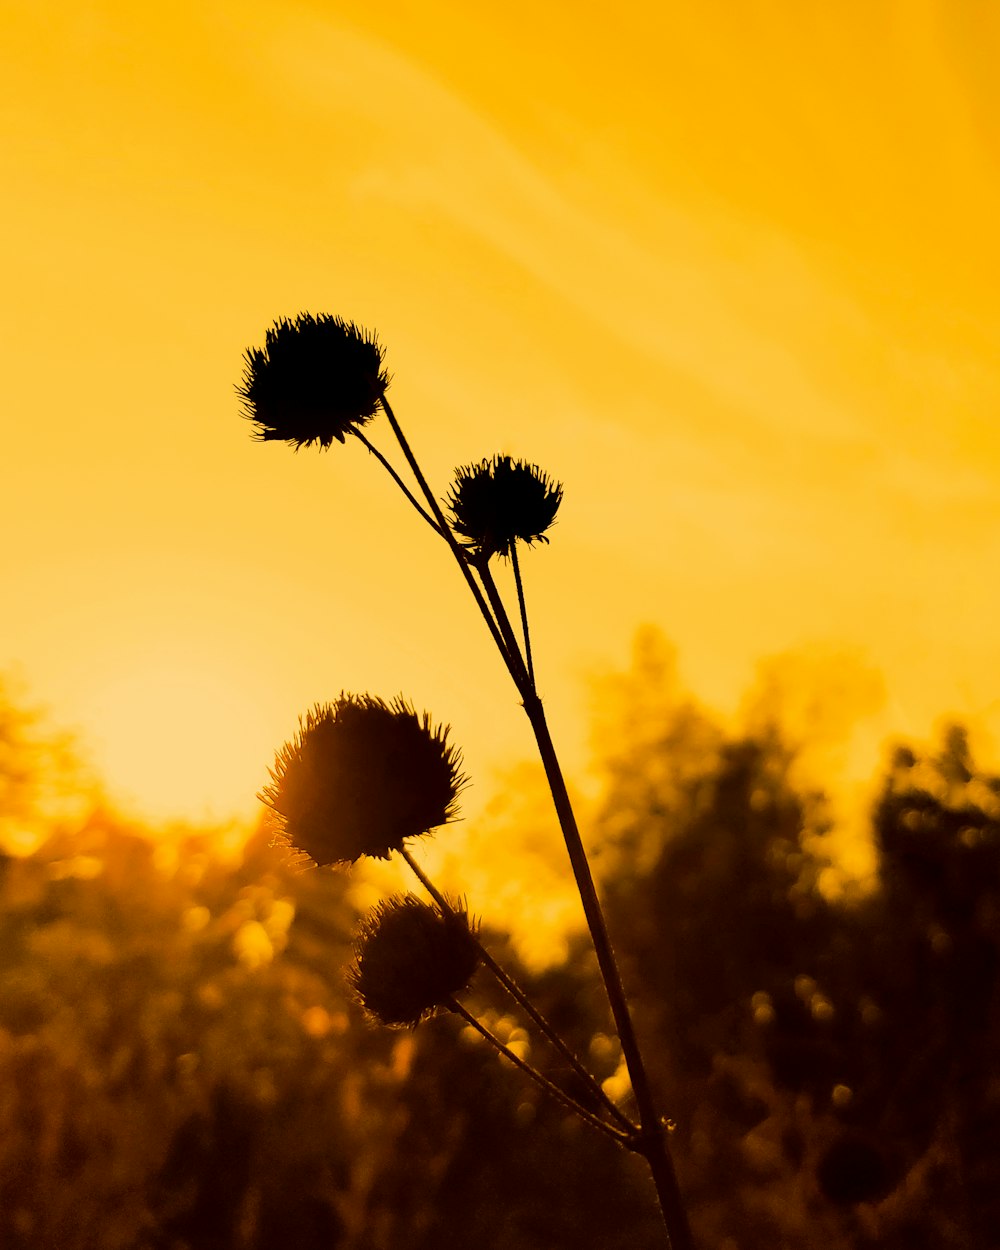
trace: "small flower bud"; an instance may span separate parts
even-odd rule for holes
[[[353,862],[363,856],[386,858],[408,838],[418,836],[455,818],[458,794],[465,782],[460,772],[461,754],[447,742],[447,727],[433,728],[427,713],[421,717],[399,697],[391,704],[370,696],[342,695],[334,704],[318,705],[307,714],[295,739],[282,748],[271,771],[272,782],[259,796],[278,816],[283,841],[309,856],[319,865]]]
[[[256,436],[265,441],[278,440],[290,442],[296,448],[316,442],[327,449],[335,439],[342,443],[351,427],[365,425],[375,414],[390,380],[382,368],[384,351],[375,337],[351,323],[328,314],[299,314],[294,321],[282,318],[266,331],[265,347],[246,350],[243,382],[237,387],[246,417],[258,427]]]
[[[448,915],[410,894],[384,900],[366,917],[356,942],[356,960],[347,977],[366,1012],[381,1023],[392,1026],[413,1026],[467,988],[479,963],[478,947],[465,910],[456,908]]]
[[[544,535],[553,522],[562,498],[563,488],[535,465],[513,460],[509,455],[497,455],[493,459],[458,468],[446,505],[452,513],[452,527],[474,558],[488,559],[495,554],[508,558],[517,539],[530,544],[536,541],[549,542]]]

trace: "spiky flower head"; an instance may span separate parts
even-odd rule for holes
[[[418,836],[453,819],[457,812],[457,796],[465,781],[460,771],[461,753],[447,742],[447,726],[433,727],[426,712],[421,718],[401,697],[389,704],[376,697],[343,695],[335,703],[315,706],[301,722],[298,735],[278,752],[269,783],[260,796],[279,819],[279,838],[289,846],[310,856],[317,864],[352,863],[363,856],[386,858],[408,838]]]
[[[257,437],[265,441],[278,440],[290,442],[296,448],[316,442],[327,449],[335,438],[342,444],[349,429],[366,424],[376,413],[389,381],[383,366],[383,349],[374,335],[333,315],[300,313],[293,321],[282,317],[266,331],[264,348],[248,348],[244,357],[244,378],[236,390],[242,401],[245,416],[257,426]]]
[[[456,469],[455,480],[446,503],[452,515],[451,526],[473,557],[487,560],[495,554],[508,558],[517,540],[530,544],[536,541],[548,542],[544,532],[552,525],[563,495],[562,485],[552,479],[537,466],[500,453],[491,459]]]
[[[374,1018],[387,1026],[413,1026],[467,988],[479,964],[479,949],[466,910],[450,903],[451,913],[445,913],[407,893],[382,901],[367,917],[356,940],[356,960],[347,977],[363,1007]]]

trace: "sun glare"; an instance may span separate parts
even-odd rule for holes
[[[265,778],[264,768],[273,753],[273,726],[226,672],[205,662],[187,663],[179,656],[118,671],[103,687],[93,706],[93,745],[99,771],[114,799],[142,818],[156,822],[179,820],[198,822],[252,816],[258,807],[255,796]]]

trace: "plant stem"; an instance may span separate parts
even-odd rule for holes
[[[506,609],[489,567],[488,558],[483,558],[475,561],[476,570],[479,574],[505,643],[507,647],[517,658],[519,667],[520,679],[512,673],[519,692],[526,697],[534,688],[512,629]]]
[[[517,552],[517,542],[515,538],[510,545],[511,558],[519,604],[528,677],[532,690],[536,689],[525,599]]]
[[[657,1113],[598,896],[540,699],[531,692],[524,705],[535,736],[591,934],[639,1112],[642,1137],[633,1147],[647,1159],[658,1194],[669,1241],[674,1250],[693,1250],[693,1244],[663,1126]]]
[[[469,563],[455,539],[384,395],[381,402],[391,427],[437,523],[463,573],[519,693],[534,732],[596,952],[640,1115],[641,1137],[637,1140],[625,1136],[603,1121],[584,1113],[603,1129],[647,1158],[658,1195],[671,1250],[693,1250],[693,1244],[664,1130],[657,1113],[594,883],[541,703],[530,681],[506,613],[485,560],[479,572],[496,616],[495,620],[470,570]],[[483,1030],[456,1002],[455,1007],[476,1029]],[[569,1097],[559,1090],[557,1096],[566,1102]],[[525,1067],[514,1055],[508,1055],[520,1066]]]
[[[498,981],[520,1005],[544,1035],[567,1061],[575,1072],[586,1084],[589,1090],[620,1123],[629,1135],[635,1136],[636,1127],[604,1092],[600,1085],[514,980],[493,957],[477,937],[476,941],[482,961]],[[425,889],[445,914],[453,914],[454,910],[445,897],[434,885],[417,863],[407,849],[402,847],[400,853]]]
[[[451,998],[445,1005],[462,1018],[541,1088],[589,1124],[624,1145],[630,1141],[626,1134],[615,1128],[588,1111],[562,1090],[547,1079],[531,1065],[523,1060],[455,999]]]
[[[513,656],[509,654],[499,628],[488,607],[479,586],[473,577],[466,557],[456,541],[436,499],[427,482],[388,401],[383,394],[380,402],[396,438],[426,500],[438,528],[448,544],[458,564],[514,682],[520,688],[518,669]]]
[[[375,456],[386,470],[406,497],[421,516],[439,535],[443,536],[439,525],[423,508],[391,464],[386,458],[366,437],[356,426],[351,426],[349,432],[368,449],[369,453]]]

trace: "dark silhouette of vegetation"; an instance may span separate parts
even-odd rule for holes
[[[474,935],[479,961],[527,1015],[531,1024],[569,1063],[572,1084],[583,1083],[585,1102],[515,1052],[460,1000],[468,982],[452,974],[468,963],[468,928],[404,845],[446,822],[458,799],[457,755],[403,702],[392,708],[373,696],[349,697],[309,714],[297,739],[282,748],[263,799],[275,811],[285,844],[321,865],[397,853],[411,868],[443,921],[433,943],[419,942],[422,959],[439,961],[440,969],[419,968],[398,941],[377,941],[379,957],[374,963],[362,953],[364,998],[385,1024],[415,1023],[442,1009],[454,1013],[532,1081],[594,1129],[646,1160],[663,1218],[664,1244],[676,1250],[692,1250],[690,1227],[666,1133],[666,1123],[655,1102],[588,857],[536,683],[518,545],[546,544],[563,496],[563,487],[538,466],[500,454],[457,469],[443,512],[385,394],[390,383],[378,337],[336,317],[305,314],[276,322],[266,333],[265,349],[247,349],[243,381],[236,389],[261,441],[284,441],[296,450],[318,441],[322,450],[351,436],[366,447],[453,556],[511,678],[532,730],[620,1044],[635,1108],[629,1115],[609,1096],[517,982]],[[401,474],[361,429],[380,410],[406,464]],[[516,588],[521,638],[517,635],[490,565],[496,557],[509,560]],[[427,914],[407,906],[391,914],[407,923]],[[423,989],[404,1004],[399,989],[406,981]],[[382,929],[388,917],[383,913],[369,929],[369,939]],[[436,784],[441,772],[428,761],[444,764],[444,790]],[[384,994],[373,982],[385,980]]]
[[[33,777],[48,758],[13,707],[0,713],[0,784],[7,826],[37,821],[48,833],[36,851],[4,859],[0,892],[0,1245],[67,1250],[361,1250],[452,1245],[498,1250],[653,1247],[662,1241],[641,1159],[606,1142],[449,1018],[431,1019],[414,1032],[373,1029],[351,996],[343,975],[357,921],[343,873],[295,870],[257,832],[235,860],[216,852],[211,829],[155,839],[92,802],[85,814],[46,816]],[[825,795],[795,783],[796,747],[776,724],[733,736],[684,698],[652,708],[645,689],[639,742],[636,704],[625,703],[604,752],[605,786],[593,831],[602,889],[658,1095],[676,1111],[672,1142],[698,1243],[727,1250],[872,1247],[992,1250],[1000,1220],[997,947],[1000,936],[1000,779],[973,758],[964,732],[953,727],[934,748],[899,747],[886,765],[870,817],[878,874],[868,890],[827,894],[819,886],[836,850]],[[592,952],[579,935],[565,960],[539,973],[520,966],[506,935],[495,929],[482,936],[600,1080],[617,1081],[621,1058]],[[557,1052],[529,1040],[501,987],[480,976],[463,1002],[507,1044],[584,1100],[590,1095]]]

